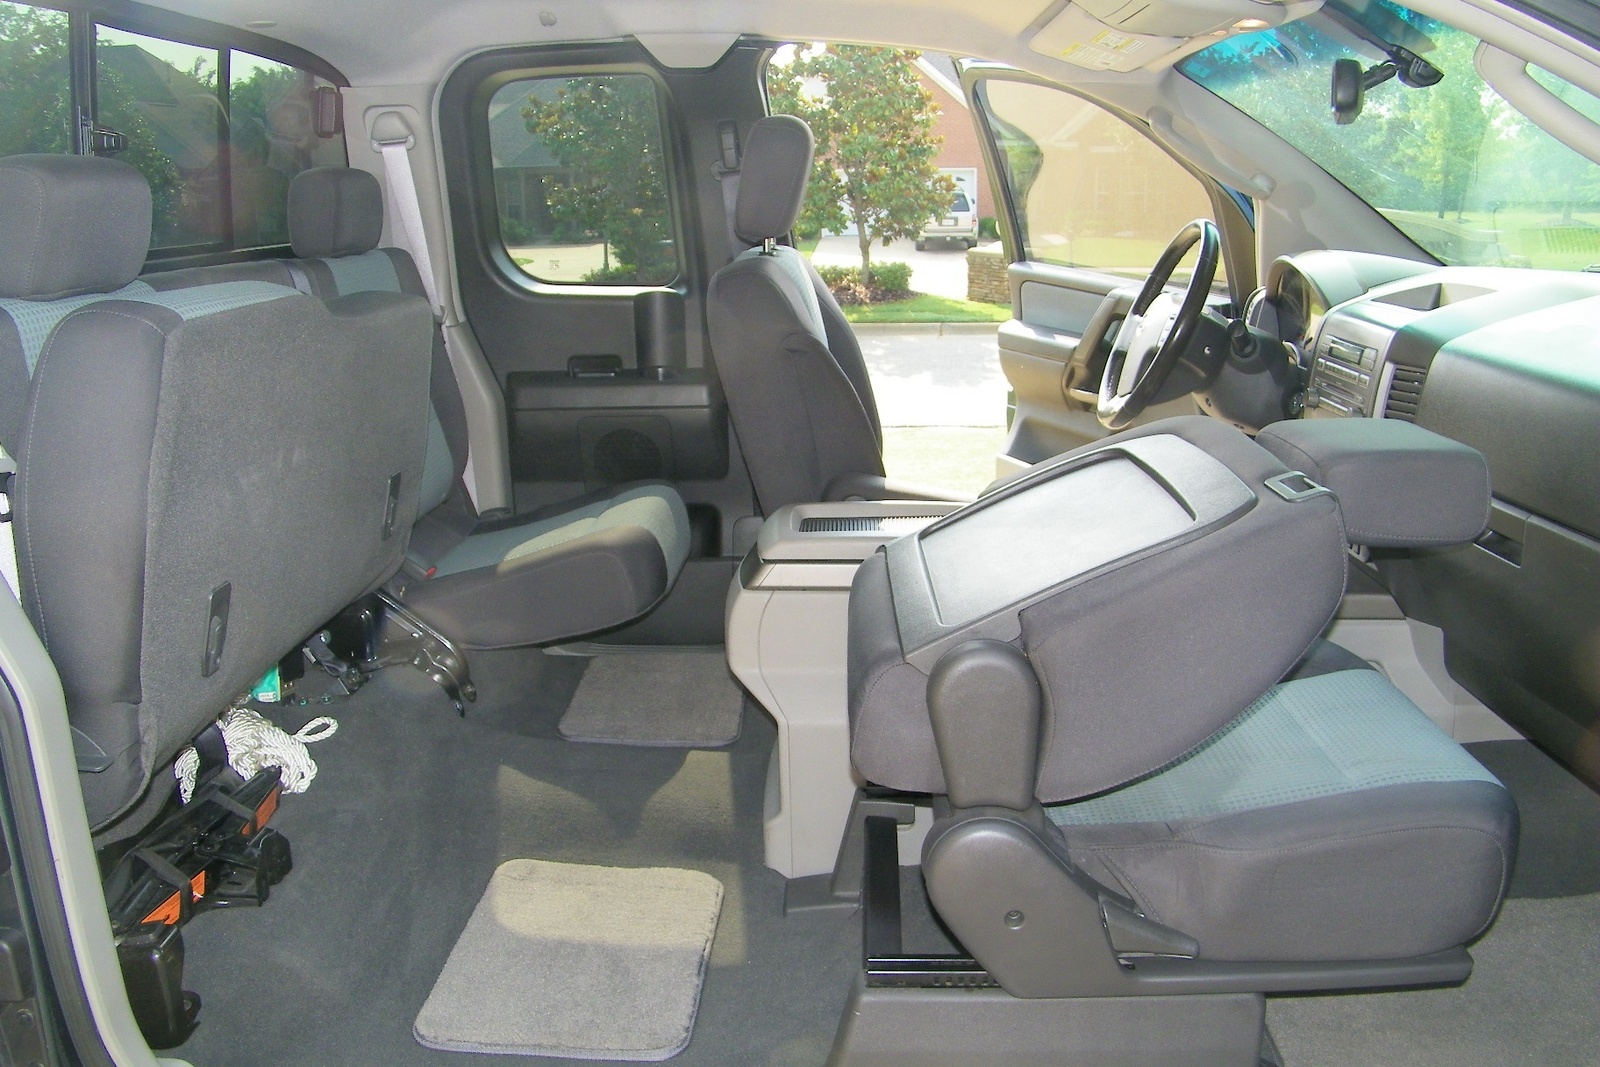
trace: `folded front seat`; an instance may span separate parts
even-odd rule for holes
[[[938,915],[1008,990],[1022,997],[1135,993],[1141,954],[1246,963],[1257,989],[1331,988],[1353,979],[1346,964],[1446,954],[1482,933],[1495,916],[1514,862],[1518,816],[1508,791],[1379,673],[1314,644],[1341,602],[1348,543],[1394,548],[1470,541],[1485,525],[1489,500],[1486,464],[1478,452],[1406,423],[1358,419],[1278,424],[1255,441],[1212,419],[1163,420],[1065,455],[868,560],[858,571],[849,602],[852,762],[869,783],[945,796],[954,812],[936,823],[923,852],[924,870]],[[1040,905],[1021,902],[1036,875],[1061,901],[1085,899],[1103,961],[1122,961],[1095,979],[1088,959],[1044,959],[1061,930]],[[1027,914],[1019,934],[1005,916]]]
[[[545,644],[620,626],[645,614],[669,592],[687,558],[690,540],[687,513],[681,497],[668,485],[646,484],[618,487],[511,518],[481,520],[462,481],[467,461],[467,424],[462,400],[440,333],[435,330],[427,457],[418,522],[411,541],[407,573],[396,586],[407,609],[465,647],[486,648]],[[424,293],[416,266],[404,250],[378,247],[383,227],[383,197],[377,179],[361,170],[329,167],[304,171],[291,182],[289,208],[291,240],[306,287],[324,300],[370,290]]]

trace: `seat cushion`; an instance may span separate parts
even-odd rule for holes
[[[1515,803],[1498,781],[1377,672],[1344,670],[1289,681],[1274,687],[1231,724],[1185,757],[1129,785],[1089,799],[1046,809],[1066,837],[1073,858],[1093,876],[1131,896],[1149,917],[1198,938],[1206,959],[1295,960],[1408,958],[1471,941],[1491,922],[1512,869],[1517,825]]]
[[[471,647],[508,647],[560,640],[620,625],[644,613],[668,591],[689,555],[688,514],[678,493],[664,485],[643,485],[553,516],[470,534],[432,562],[432,578],[412,584],[406,594],[406,604],[439,630]]]

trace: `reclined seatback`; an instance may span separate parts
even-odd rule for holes
[[[158,769],[309,632],[399,568],[416,511],[426,433],[428,307],[410,296],[370,293],[332,304],[263,280],[160,289],[133,279],[149,239],[150,192],[137,170],[112,160],[23,156],[0,164],[0,211],[43,217],[52,241],[30,248],[3,227],[16,255],[58,259],[48,290],[19,270],[1,277],[5,306],[33,371],[19,437],[16,534],[23,602],[60,671],[80,749],[81,779],[92,825],[102,829],[136,803]],[[108,278],[102,265],[109,257],[124,264]]]
[[[390,588],[420,620],[467,648],[511,647],[547,643],[618,626],[641,616],[667,595],[688,555],[690,539],[686,507],[672,487],[655,483],[615,487],[531,513],[481,522],[466,488],[467,426],[463,401],[438,328],[432,330],[432,393],[418,523],[412,531],[408,580],[398,580]],[[290,241],[300,259],[289,263],[300,287],[335,303],[363,292],[423,292],[422,280],[407,252],[380,247],[384,205],[377,180],[364,172],[340,168],[317,168],[297,174],[289,190]]]

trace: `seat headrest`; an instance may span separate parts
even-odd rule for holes
[[[142,269],[151,239],[152,201],[148,181],[134,166],[112,159],[61,154],[33,154],[0,158],[0,297],[45,300],[118,290],[136,279]]]
[[[735,230],[740,239],[753,245],[791,232],[799,216],[811,167],[814,149],[814,138],[808,126],[801,120],[792,116],[770,116],[754,122],[746,139],[740,170],[740,180],[735,215]]]
[[[1377,547],[1416,547],[1467,542],[1477,537],[1487,523],[1490,505],[1490,479],[1486,460],[1479,451],[1408,422],[1389,419],[1346,418],[1284,421],[1262,429],[1256,443],[1337,495],[1349,542]]]
[[[365,171],[349,167],[330,166],[310,169],[297,174],[290,183],[288,201],[288,222],[291,246],[296,256],[308,259],[362,254],[376,248],[381,238],[384,218],[382,193],[377,178]]]

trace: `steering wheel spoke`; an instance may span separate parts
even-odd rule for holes
[[[1162,253],[1118,331],[1101,382],[1097,411],[1098,420],[1111,431],[1125,428],[1150,404],[1183,356],[1204,310],[1220,257],[1220,237],[1214,224],[1208,219],[1198,219],[1185,226]],[[1199,254],[1192,274],[1182,293],[1169,293],[1166,289],[1180,261],[1198,244]]]

